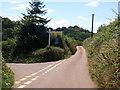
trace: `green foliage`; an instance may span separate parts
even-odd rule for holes
[[[3,29],[10,28],[14,28],[15,24],[15,21],[12,21],[8,18],[2,18],[2,27]]]
[[[98,31],[98,33],[93,36],[94,37],[88,39],[84,41],[83,46],[86,48],[88,55],[90,70],[89,70],[92,77],[95,82],[97,83],[98,87],[107,88],[118,88],[120,85],[119,77],[120,75],[119,66],[120,66],[118,54],[119,50],[118,45],[118,19],[115,20],[115,21],[107,26],[101,26]]]
[[[43,9],[44,7],[43,2],[39,1],[41,2],[36,2],[32,1],[31,3],[30,1],[30,5],[31,9],[28,8],[27,11],[27,15],[23,14],[24,17],[21,20],[19,26],[15,27],[15,32],[16,38],[17,40],[15,49],[14,54],[15,57],[22,53],[24,54],[27,53],[31,52],[39,48],[43,48],[47,46],[47,40],[48,36],[47,29],[48,31],[47,27],[44,26],[51,20],[47,20],[46,18],[42,18],[41,15],[44,15],[46,13]]]
[[[14,76],[13,78],[14,74],[10,68],[8,67],[7,66],[4,60],[3,61],[3,57],[1,63],[2,61],[2,89],[7,88],[11,88],[14,82]]]
[[[8,18],[2,18],[2,41],[5,41],[9,39],[14,38],[13,29],[16,25],[15,21],[12,21]]]
[[[55,61],[59,60],[64,58],[64,50],[58,47],[47,47],[43,49],[37,50],[32,53],[35,58],[37,58],[37,60],[40,60],[42,62]]]
[[[76,40],[80,41],[81,42],[87,38],[90,37],[91,33],[87,30],[84,29],[77,26],[71,27],[73,26],[71,26],[67,28],[63,28],[63,33],[69,37],[71,37],[75,39]]]
[[[6,62],[12,62],[11,59],[12,54],[14,50],[14,48],[16,45],[15,41],[16,43],[15,39],[9,39],[6,41],[2,41],[2,56],[5,58]]]
[[[77,41],[72,38],[66,36],[61,34],[61,33],[60,34],[53,34],[51,35],[52,38],[51,38],[51,44],[52,44],[52,46],[57,46],[65,50],[65,53],[66,55],[71,55],[71,54],[74,54],[76,50],[76,47],[78,44],[77,44]],[[57,40],[57,42],[56,41]],[[75,43],[73,44],[73,43]],[[57,43],[58,42],[58,43]]]
[[[65,41],[71,52],[73,55],[76,51],[76,46],[78,45],[76,40],[72,38],[66,36],[65,35],[66,39]]]

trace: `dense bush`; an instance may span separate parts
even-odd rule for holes
[[[14,50],[15,44],[16,46],[15,39],[9,39],[6,41],[2,41],[2,55],[5,59],[7,62],[12,62],[10,60],[13,52]]]
[[[118,51],[119,53],[118,46],[118,26],[117,28],[118,23],[118,19],[115,20],[115,21],[107,26],[101,26],[98,31],[98,33],[93,36],[94,37],[88,39],[84,41],[83,46],[86,48],[88,55],[90,70],[89,68],[90,72],[90,73],[94,81],[97,83],[98,87],[107,88],[118,88],[120,85],[120,80],[119,82],[120,76],[120,70],[119,68],[120,64],[118,56]]]
[[[2,60],[0,64],[2,63],[2,88],[11,88],[13,84],[14,80],[14,74],[10,68],[6,66],[6,64],[4,60],[3,61],[3,57]]]
[[[71,52],[73,55],[76,51],[76,46],[78,45],[76,40],[72,38],[66,36],[66,41],[65,41]]]
[[[2,18],[2,41],[5,41],[9,39],[14,37],[13,33],[13,29],[16,25],[15,21],[12,21],[8,18]]]
[[[58,47],[46,47],[46,48],[38,50],[37,50],[32,53],[34,58],[36,58],[36,59],[41,61],[42,62],[54,61],[59,60],[64,58],[64,50]]]
[[[76,46],[78,45],[78,42],[74,39],[65,35],[61,35],[61,33],[59,34],[54,34],[50,35],[52,36],[51,40],[51,44],[54,46],[60,47],[61,48],[65,50],[65,54],[68,55],[74,54],[76,50]],[[57,43],[56,41],[57,38]],[[73,45],[73,43],[74,43],[74,44]]]

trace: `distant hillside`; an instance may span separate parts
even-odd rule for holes
[[[58,28],[54,30],[57,31],[63,31],[63,34],[69,36],[67,37],[75,38],[73,39],[77,40],[82,43],[85,39],[90,37],[91,36],[91,32],[88,30],[86,30],[77,26],[69,26],[68,28],[64,27],[62,28]]]
[[[107,26],[101,26],[98,31],[92,38],[88,38],[88,39],[84,41],[83,46],[86,48],[88,55],[90,69],[89,69],[91,76],[96,83],[97,83],[98,87],[109,88],[116,88],[120,87],[120,69],[118,68],[120,65],[120,60],[119,62],[120,58],[118,56],[119,49],[118,46],[118,30],[120,30],[120,27],[117,26],[120,25],[120,20],[118,19],[116,19],[116,20]]]

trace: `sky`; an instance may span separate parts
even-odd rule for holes
[[[119,0],[84,0],[41,0],[44,2],[45,8],[47,11],[46,15],[44,17],[52,20],[46,25],[49,27],[51,27],[55,29],[59,27],[67,27],[76,25],[85,29],[87,29],[91,31],[91,24],[92,14],[94,14],[94,33],[96,33],[99,26],[104,24],[107,25],[111,22],[114,21],[117,16],[115,13],[116,12],[118,12],[118,2]],[[31,0],[0,0],[0,16],[5,17],[7,17],[11,19],[12,20],[20,20],[21,17],[22,19],[22,13],[26,13],[26,7],[29,7],[29,2],[31,2]]]

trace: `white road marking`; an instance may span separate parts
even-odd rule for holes
[[[34,73],[30,75],[32,75],[33,76],[37,74],[35,73]]]
[[[52,64],[41,70],[38,71],[41,72],[45,70],[55,64],[54,62],[53,64]]]
[[[27,85],[22,85],[17,88],[23,88]]]
[[[55,65],[49,69],[45,71],[42,75],[44,75],[56,67],[62,63],[64,61],[61,61],[61,62]]]
[[[20,81],[23,81],[27,79],[28,78],[24,78],[20,79]]]
[[[33,81],[37,79],[38,78],[32,78],[34,79],[30,79]]]
[[[29,84],[33,81],[28,81],[23,84]]]
[[[15,84],[18,84],[22,81],[16,81]]]
[[[25,76],[29,78],[30,77],[32,76]]]
[[[57,67],[58,65],[61,64],[63,61],[58,61],[57,64],[56,63],[54,63],[40,70],[37,72],[34,73],[28,76],[26,76],[26,78],[23,78],[15,82],[15,84],[21,83],[21,81],[23,81],[26,80],[28,78],[33,76],[45,70],[46,70],[43,74],[45,74],[54,68]],[[36,80],[39,76],[37,76],[34,78],[31,79],[32,81],[28,81],[23,84],[26,84],[26,85],[21,85],[18,88],[24,88],[25,86],[33,82],[32,81]],[[49,67],[50,69],[48,69]],[[46,70],[47,68],[48,70]],[[54,64],[55,64],[55,65]],[[53,65],[54,65],[54,66]],[[52,66],[52,67],[51,66]],[[51,67],[51,68],[50,67]]]
[[[40,76],[36,76],[36,77],[32,79],[30,79],[34,81],[35,80]]]
[[[30,77],[35,75],[36,74],[37,74],[45,70],[55,64],[55,63],[52,64],[40,70],[39,71],[32,74],[28,76],[27,75],[25,80]],[[24,81],[24,78],[23,78],[19,80],[14,83],[17,84],[21,83],[21,81]]]

